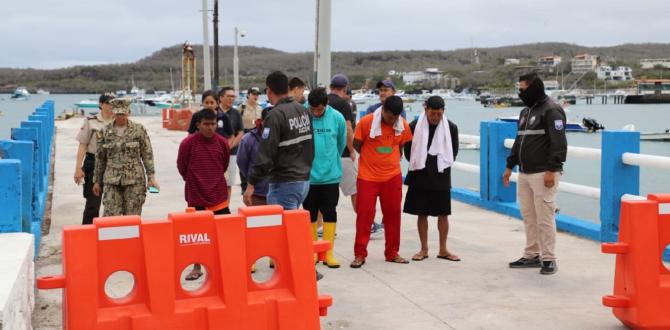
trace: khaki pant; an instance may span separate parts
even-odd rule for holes
[[[533,258],[539,255],[542,260],[556,260],[554,252],[556,236],[556,227],[555,218],[557,189],[561,174],[555,172],[555,185],[551,188],[544,187],[544,172],[539,173],[529,174],[519,173],[517,185],[517,194],[521,212],[524,220],[526,239],[526,246],[524,252],[524,258]]]

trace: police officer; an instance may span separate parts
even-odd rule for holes
[[[115,94],[107,93],[99,96],[99,105],[100,113],[86,117],[76,138],[79,143],[75,167],[74,180],[76,184],[80,184],[83,178],[83,195],[86,200],[83,216],[82,224],[91,224],[93,219],[99,216],[99,211],[101,202],[101,198],[92,193],[93,181],[93,175],[95,163],[95,156],[97,149],[97,140],[105,126],[113,121],[114,115],[112,112],[112,107],[109,102],[115,98]]]
[[[568,147],[565,132],[566,116],[564,110],[545,94],[543,81],[534,72],[519,77],[519,97],[527,107],[520,112],[517,135],[503,175],[503,184],[508,187],[513,167],[518,165],[519,169],[517,192],[520,208],[524,221],[526,237],[526,247],[521,258],[508,264],[510,268],[540,268],[540,274],[554,274],[557,270],[555,251],[556,233],[555,215],[557,186],[561,177]]]
[[[102,192],[101,182],[104,182],[104,190],[103,204],[105,208],[103,216],[126,215],[141,215],[142,207],[146,198],[147,180],[149,186],[158,189],[159,185],[155,178],[153,152],[149,137],[144,127],[140,124],[127,120],[130,112],[130,101],[123,99],[115,99],[110,102],[115,117],[114,122],[108,125],[102,130],[98,145],[93,182],[93,192],[96,196],[100,196]]]

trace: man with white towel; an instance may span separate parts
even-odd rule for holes
[[[409,162],[409,170],[405,179],[405,183],[408,187],[402,212],[418,216],[417,227],[421,243],[421,250],[411,258],[415,261],[421,261],[429,257],[427,240],[428,232],[428,216],[436,216],[438,220],[439,242],[439,250],[437,258],[453,261],[460,261],[459,257],[447,250],[447,239],[449,228],[448,216],[451,212],[451,167],[458,152],[459,143],[457,126],[446,118],[444,100],[439,96],[431,96],[425,101],[424,106],[425,112],[409,125],[413,135],[412,143],[406,144],[404,148],[406,158]]]

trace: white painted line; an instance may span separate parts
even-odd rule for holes
[[[277,214],[279,215],[275,215],[253,216],[247,217],[247,228],[257,228],[261,227],[280,226],[282,225],[282,214]]]
[[[102,228],[98,228],[98,239],[102,241],[103,240],[107,240],[126,239],[139,237],[139,228],[138,224],[133,226],[110,227]]]

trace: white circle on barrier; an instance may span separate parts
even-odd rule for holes
[[[126,297],[131,294],[135,286],[135,279],[132,273],[124,270],[120,271],[116,271],[108,276],[105,282],[105,293],[109,298],[114,299],[121,299]]]
[[[275,274],[275,267],[277,267],[276,262],[271,257],[267,256],[259,258],[252,264],[251,271],[251,277],[254,282],[259,285],[266,284],[271,281]]]
[[[208,278],[207,269],[204,264],[190,264],[182,270],[180,277],[180,285],[182,289],[189,292],[193,292],[201,289],[205,284]]]

